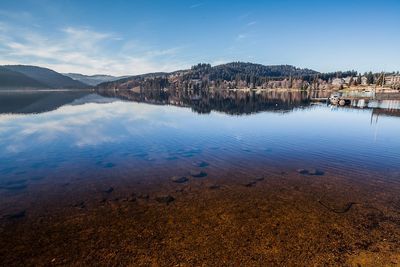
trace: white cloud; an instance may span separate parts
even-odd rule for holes
[[[236,40],[238,41],[246,38],[246,35],[244,34],[239,34],[238,36],[237,34]]]
[[[49,37],[21,28],[12,27],[0,21],[0,64],[28,64],[41,66],[50,68],[60,72],[76,72],[86,74],[95,74],[102,73],[114,75],[140,74],[142,73],[162,71],[171,71],[187,67],[191,65],[179,60],[177,56],[182,47],[175,47],[164,49],[157,47],[147,45],[135,40],[125,40],[121,36],[111,33],[95,31],[86,27],[66,27],[54,33]]]
[[[190,9],[197,8],[203,5],[203,3],[197,3],[192,5],[191,4]]]

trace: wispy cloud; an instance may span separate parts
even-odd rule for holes
[[[252,22],[247,23],[247,26],[251,26],[256,24],[258,22],[254,21],[250,21]]]
[[[242,40],[246,38],[246,35],[244,34],[239,34],[236,36],[236,40],[238,41]]]
[[[177,56],[182,47],[172,47],[163,49],[138,42],[134,40],[126,40],[121,36],[114,33],[104,32],[97,31],[87,27],[68,27],[62,28],[55,32],[56,37],[52,36],[47,37],[43,34],[26,29],[22,27],[11,26],[4,22],[0,22],[0,64],[29,64],[42,66],[54,69],[60,72],[78,72],[86,74],[90,74],[103,73],[117,75],[136,74],[159,71],[170,71],[188,66],[177,57]]]
[[[197,3],[195,4],[194,4],[189,7],[190,9],[197,8],[203,5],[203,3]]]

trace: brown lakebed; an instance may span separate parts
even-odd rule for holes
[[[3,150],[0,154],[2,160],[0,198],[0,260],[4,266],[46,266],[57,265],[80,266],[287,266],[393,266],[400,264],[400,172],[398,168],[399,146],[395,133],[398,129],[396,118],[381,117],[378,125],[371,127],[381,127],[378,135],[369,137],[370,120],[366,110],[351,114],[332,110],[328,107],[316,107],[291,113],[264,113],[242,118],[215,114],[208,117],[196,116],[190,110],[123,102],[101,104],[90,103],[83,106],[68,106],[49,114],[9,118],[4,116],[1,122],[5,129],[15,129],[14,140],[0,134]],[[82,138],[86,128],[75,124],[74,118],[83,112],[89,117],[100,116],[103,120],[88,122],[90,128],[101,122],[96,137]],[[355,126],[338,134],[324,125],[326,118]],[[147,118],[153,124],[127,120],[144,110],[153,115]],[[51,117],[62,118],[61,126],[74,131],[59,131]],[[358,122],[342,120],[349,116],[359,118]],[[17,132],[34,132],[35,135],[22,136]],[[28,144],[23,137],[38,142]],[[17,147],[17,141],[25,143],[23,148]],[[112,115],[108,121],[103,111]],[[135,126],[127,132],[122,127]],[[157,118],[164,111],[167,115]],[[93,144],[92,140],[103,141]]]
[[[400,238],[399,186],[386,186],[378,174],[363,174],[364,181],[360,182],[356,177],[335,174],[334,170],[328,170],[321,176],[305,176],[294,169],[271,169],[243,175],[232,170],[227,172],[215,171],[210,165],[207,169],[209,176],[202,178],[190,178],[185,184],[177,184],[166,178],[164,182],[128,183],[121,178],[104,179],[101,184],[88,181],[50,187],[33,188],[30,196],[20,196],[14,200],[14,212],[1,220],[1,256],[5,265],[45,265],[52,264],[79,265],[150,265],[170,266],[176,264],[187,265],[347,265],[351,266],[394,265],[399,261]],[[255,183],[250,187],[244,185],[246,181]],[[31,207],[26,208],[26,203],[31,203]],[[217,182],[220,187],[212,188]],[[159,200],[168,197],[172,199]],[[52,194],[45,193],[51,190]]]

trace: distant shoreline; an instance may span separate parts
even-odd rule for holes
[[[95,89],[19,89],[5,90],[1,90],[0,88],[0,93],[14,93],[16,92],[21,93],[28,92],[26,93],[37,92],[80,92],[91,91],[95,91]]]

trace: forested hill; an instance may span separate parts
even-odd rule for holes
[[[54,71],[50,69],[41,67],[24,65],[6,65],[4,67],[13,71],[21,73],[29,77],[38,81],[43,84],[45,84],[50,88],[83,88],[87,87],[87,85],[79,81],[74,80],[71,78]]]
[[[236,86],[240,83],[252,84],[254,86],[262,84],[271,79],[280,79],[292,77],[294,78],[309,79],[319,73],[313,70],[297,68],[290,65],[275,65],[267,66],[259,64],[236,62],[229,63],[215,66],[208,64],[199,64],[194,66],[190,69],[177,71],[169,73],[158,73],[134,76],[119,80],[100,84],[97,88],[108,89],[113,88],[128,89],[140,86],[144,88],[174,87],[179,88],[186,88],[196,86],[205,87],[214,85],[218,87],[221,83],[228,82],[234,82]]]
[[[217,79],[234,80],[239,75],[245,75],[259,77],[279,78],[293,76],[302,77],[316,74],[319,73],[313,70],[297,68],[293,66],[289,65],[269,65],[267,66],[259,64],[236,62],[219,65],[212,67],[208,64],[200,64],[191,68],[194,70],[199,69],[210,69],[211,74],[210,77],[212,80]]]
[[[46,85],[19,72],[14,71],[0,66],[0,91],[1,89],[24,88],[39,88],[43,89],[47,87]]]
[[[35,66],[23,65],[6,65],[4,66],[0,66],[1,73],[0,78],[0,89],[70,89],[78,89],[87,88],[88,85],[61,74],[50,69]]]

